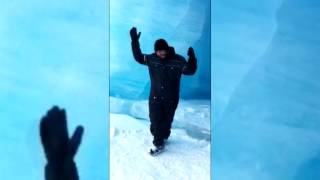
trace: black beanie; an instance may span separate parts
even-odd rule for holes
[[[155,51],[162,50],[169,50],[169,47],[167,42],[163,39],[160,39],[156,40],[156,41],[154,45],[154,49]]]

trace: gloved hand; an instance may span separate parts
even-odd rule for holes
[[[142,32],[137,33],[137,31],[136,27],[133,27],[130,31],[131,40],[134,41],[138,41],[140,37],[141,33]]]
[[[169,49],[169,57],[174,57],[175,53],[176,55],[174,47],[170,46]]]
[[[44,117],[42,117],[40,124],[40,134],[41,140],[47,160],[47,164],[45,168],[45,180],[78,180],[79,178],[76,166],[74,162],[74,158],[80,144],[84,130],[83,126],[78,126],[75,131],[71,138],[69,138],[67,126],[67,119],[66,114],[64,109],[59,109],[59,107],[55,106],[50,109]]]
[[[174,47],[170,46],[169,49],[169,54],[174,55],[175,55],[175,51]]]
[[[193,48],[191,47],[189,47],[188,52],[188,56],[191,58],[195,58],[195,53]]]

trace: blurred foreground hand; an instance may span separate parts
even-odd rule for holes
[[[45,169],[45,180],[79,180],[79,178],[76,165],[74,161],[74,158],[81,142],[82,137],[84,130],[83,126],[78,126],[71,137],[69,138],[68,130],[67,125],[67,119],[65,110],[55,106],[50,109],[44,117],[42,117],[40,124],[40,134],[41,140],[44,150],[46,156],[47,162]]]

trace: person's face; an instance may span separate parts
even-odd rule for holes
[[[156,52],[157,56],[161,59],[165,59],[167,57],[168,53],[168,51],[166,50],[159,50],[157,51]]]

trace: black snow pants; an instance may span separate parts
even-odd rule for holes
[[[153,100],[149,100],[149,116],[151,124],[150,125],[150,129],[151,133],[153,136],[153,144],[156,146],[163,145],[164,141],[164,139],[168,139],[170,135],[171,131],[171,127],[174,117],[175,113],[178,103],[178,101],[173,101]]]

